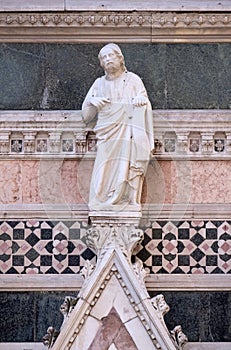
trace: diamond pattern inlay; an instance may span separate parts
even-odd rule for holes
[[[136,248],[134,253],[144,264],[145,269],[150,273],[181,274],[222,274],[231,273],[231,221],[195,221],[154,221],[141,228],[144,232],[144,240]],[[7,274],[72,274],[77,273],[88,259],[94,264],[96,260],[95,253],[85,244],[86,233],[88,226],[87,222],[67,221],[51,221],[37,220],[15,221],[4,221],[0,223],[0,273]]]

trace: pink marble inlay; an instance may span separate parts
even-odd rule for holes
[[[122,322],[119,316],[114,308],[112,308],[108,315],[102,319],[102,324],[88,350],[107,350],[113,342],[118,350],[137,350],[136,346],[130,335]]]
[[[158,160],[150,163],[146,177],[146,197],[142,202],[153,203],[189,203],[231,203],[231,162],[227,160],[194,161],[166,160],[162,161]]]
[[[91,161],[87,168],[85,163],[89,163],[88,161],[81,162],[76,160],[16,160],[11,160],[6,162],[0,160],[0,184],[1,188],[0,199],[0,203],[4,204],[15,203],[65,203],[69,204],[76,203],[85,203],[88,198],[89,186],[92,167]],[[79,185],[81,185],[81,194],[80,192]],[[85,164],[80,167],[81,163]]]
[[[6,253],[10,254],[12,253],[11,249],[12,243],[10,240],[8,245],[7,241],[6,241],[1,244],[0,245],[0,253],[3,254],[8,254]]]

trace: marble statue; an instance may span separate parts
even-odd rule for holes
[[[97,152],[91,182],[89,202],[89,208],[94,211],[103,210],[122,210],[127,206],[136,210],[140,210],[140,206],[142,186],[150,155],[154,147],[153,140],[152,108],[143,83],[140,77],[126,69],[123,55],[118,45],[112,43],[104,46],[99,53],[99,60],[105,74],[94,82],[86,96],[82,108],[83,118],[86,124],[97,117],[94,129],[97,139]]]

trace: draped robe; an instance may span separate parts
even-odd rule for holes
[[[107,80],[106,76],[99,78],[94,82],[85,99],[82,109],[89,108],[89,101],[91,97],[103,97],[109,99],[111,103],[106,103],[104,107],[99,110],[97,114],[97,122],[94,129],[97,140],[97,152],[92,175],[89,200],[89,206],[90,210],[118,210],[128,204],[135,205],[139,205],[143,180],[150,157],[151,151],[154,147],[153,142],[153,119],[151,105],[148,99],[146,91],[142,81],[135,73],[125,71],[120,77],[113,80]],[[132,101],[137,96],[144,96],[147,100],[147,104],[140,107],[133,106]],[[131,201],[131,193],[134,199],[134,192],[136,199],[135,203]]]

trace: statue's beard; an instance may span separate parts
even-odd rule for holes
[[[118,65],[114,63],[109,63],[111,64],[107,64],[104,69],[105,70],[105,74],[108,76],[115,76],[113,77],[120,76],[124,71],[124,67],[122,65]]]
[[[108,73],[114,73],[120,70],[120,66],[119,66],[112,62],[108,63],[105,65],[105,71]]]

